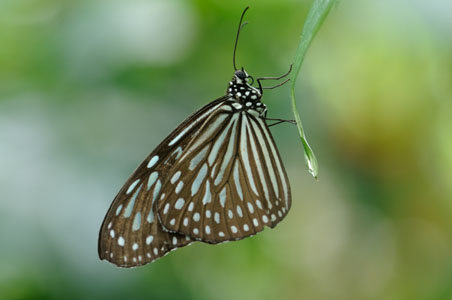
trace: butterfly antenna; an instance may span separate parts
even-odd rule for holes
[[[248,23],[246,22],[242,24],[243,19],[246,12],[250,7],[251,6],[247,6],[242,13],[239,24],[235,41],[234,49],[233,54],[233,65],[235,70],[237,70],[236,63],[236,52],[239,36],[242,29]]]

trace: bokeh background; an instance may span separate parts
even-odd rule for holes
[[[411,299],[452,299],[452,2],[448,0],[342,0],[331,12],[308,53],[297,84],[297,96],[305,130],[321,166],[318,182],[306,170],[296,127],[286,123],[272,128],[293,188],[293,206],[287,218],[278,227],[242,241],[212,246],[199,243],[176,251],[150,265],[135,269],[120,269],[97,258],[97,233],[110,203],[131,172],[157,144],[191,112],[223,94],[233,73],[231,56],[237,23],[244,6],[252,5],[239,45],[237,60],[254,76],[274,76],[285,72],[292,61],[311,0],[253,1],[112,0],[70,1],[46,0],[0,0],[0,299]],[[270,117],[292,118],[288,86],[264,94]]]

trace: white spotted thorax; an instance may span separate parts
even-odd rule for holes
[[[249,84],[247,80],[251,78],[245,70],[236,70],[233,79],[229,83],[227,94],[230,98],[229,100],[232,100],[231,106],[236,110],[242,111],[246,111],[251,114],[257,116],[262,116],[267,109],[265,104],[261,102],[262,95],[259,89],[256,88]]]

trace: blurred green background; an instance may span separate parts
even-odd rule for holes
[[[237,59],[254,77],[284,74],[292,60],[311,1],[244,1],[114,0],[68,1],[46,0],[0,0],[0,299],[420,299],[452,299],[452,2],[448,0],[342,0],[331,12],[308,53],[299,78],[297,93],[304,129],[321,165],[318,182],[307,173],[296,127],[287,124],[271,127],[293,187],[293,206],[287,218],[278,227],[242,241],[212,246],[199,243],[176,251],[150,265],[135,269],[120,269],[97,259],[97,233],[110,203],[131,172],[158,143],[190,113],[223,94],[233,73],[231,56],[237,23],[244,6],[251,5],[239,46]],[[288,86],[266,92],[264,99],[269,108],[269,117],[292,118]]]

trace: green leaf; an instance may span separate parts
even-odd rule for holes
[[[331,8],[337,1],[335,0],[314,0],[304,24],[301,36],[301,40],[295,55],[291,77],[291,91],[292,107],[297,126],[304,151],[305,163],[308,169],[309,173],[317,179],[318,173],[318,165],[317,160],[311,148],[308,143],[304,133],[300,117],[297,108],[295,97],[295,88],[296,80],[299,74],[306,53],[314,37],[323,23]]]

